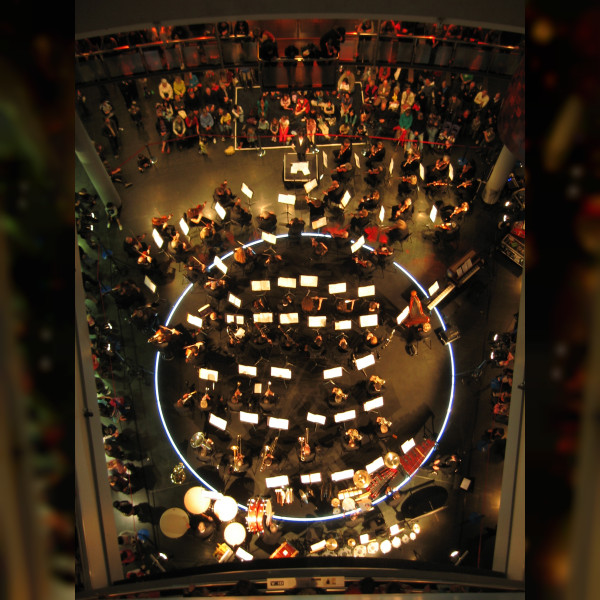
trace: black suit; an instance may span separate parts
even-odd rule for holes
[[[293,139],[292,146],[296,152],[299,161],[306,161],[306,153],[309,148],[309,142],[306,136],[299,137],[301,136],[297,135]]]

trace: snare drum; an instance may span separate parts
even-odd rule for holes
[[[365,557],[367,553],[367,549],[365,545],[360,544],[354,547],[353,553],[354,557]]]
[[[378,552],[379,548],[379,542],[378,542],[374,540],[370,542],[369,542],[367,546],[367,550],[368,554],[375,554]]]
[[[251,498],[248,502],[248,515],[246,516],[248,532],[262,534],[265,530],[265,526],[269,526],[272,518],[272,510],[270,498],[262,498]]]
[[[342,509],[346,512],[353,511],[356,507],[356,503],[354,499],[352,498],[344,498],[342,502]]]

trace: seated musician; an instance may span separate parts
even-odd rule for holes
[[[361,232],[367,226],[369,222],[369,210],[362,208],[357,213],[353,213],[350,222],[350,229],[356,232],[357,231]]]
[[[378,313],[380,309],[380,303],[372,300],[368,303],[367,311],[370,313]]]
[[[190,282],[195,283],[199,281],[204,281],[206,272],[206,265],[195,256],[190,256],[187,260],[183,267],[184,271],[184,275]]]
[[[310,344],[305,346],[305,351],[307,351],[311,357],[320,356],[325,352],[325,347],[324,340],[321,334],[317,334]]]
[[[331,177],[332,181],[338,181],[340,182],[347,181],[352,175],[353,168],[351,162],[343,163],[337,167],[331,173]]]
[[[204,284],[204,288],[208,296],[218,302],[222,298],[224,297],[227,291],[228,287],[227,282],[223,279],[215,280],[217,279],[210,279]]]
[[[311,238],[311,243],[313,250],[313,254],[318,257],[322,257],[327,253],[329,249],[327,245],[321,241],[316,241],[318,240],[314,237]]]
[[[413,214],[414,210],[414,206],[411,198],[407,196],[401,203],[397,205],[392,207],[390,221],[396,221],[400,219],[404,220],[408,218]]]
[[[214,224],[215,223],[209,220],[204,222],[204,224],[200,232],[200,238],[203,240],[210,240],[215,237],[216,233],[216,229]]]
[[[421,156],[417,148],[411,147],[407,148],[406,155],[406,160],[402,163],[400,168],[405,176],[412,175],[416,175],[419,171]]]
[[[259,297],[252,301],[251,309],[253,313],[257,313],[270,312],[270,308],[268,302],[265,297]]]
[[[136,236],[129,236],[125,237],[123,244],[123,249],[127,255],[131,257],[136,259],[140,256],[141,252],[148,250],[149,247],[148,244],[142,241],[145,237],[146,233]]]
[[[450,241],[456,239],[460,230],[460,226],[455,220],[449,220],[435,226],[433,234],[431,237],[431,239],[434,244],[438,244],[444,241]]]
[[[238,223],[243,226],[251,224],[252,217],[251,213],[242,206],[242,202],[240,198],[236,198],[234,203],[231,209],[231,218]]]
[[[255,256],[255,252],[249,247],[243,247],[239,246],[235,248],[233,255],[234,261],[238,264],[244,266],[248,265],[249,263],[253,262]]]
[[[367,383],[367,391],[373,395],[381,393],[382,389],[385,384],[385,380],[376,375],[371,375]]]
[[[325,203],[339,204],[343,195],[345,191],[345,187],[338,180],[334,180],[331,185],[324,193],[324,197],[323,199]]]
[[[338,313],[349,314],[353,312],[356,301],[356,299],[347,300],[339,299],[336,304],[336,309]]]
[[[184,214],[184,219],[189,226],[198,226],[202,225],[205,221],[205,219],[202,215],[203,210],[207,202],[188,209]]]
[[[185,363],[197,366],[201,363],[205,350],[205,344],[202,340],[192,345],[184,348],[185,352]]]
[[[407,327],[415,327],[430,322],[430,317],[424,313],[422,305],[417,293],[416,290],[412,290],[410,295],[409,306],[409,315],[402,323]]]
[[[230,207],[234,202],[234,196],[231,190],[228,186],[228,182],[226,180],[214,190],[213,197],[214,201],[217,202],[224,208]]]
[[[277,224],[277,218],[274,212],[270,211],[263,211],[257,218],[258,229],[259,229],[268,233],[272,233],[275,231]]]
[[[394,225],[388,229],[386,233],[388,237],[389,243],[401,242],[408,238],[410,234],[407,222],[399,218]]]
[[[347,338],[344,334],[340,339],[337,345],[337,352],[340,354],[346,354],[352,351]]]
[[[380,194],[379,190],[373,190],[370,194],[363,196],[361,200],[358,205],[359,212],[361,209],[374,210],[378,208],[381,200]]]
[[[437,159],[435,163],[426,175],[426,184],[432,184],[435,182],[445,182],[447,178],[449,171],[450,159],[450,155],[444,154],[441,159]]]
[[[385,266],[393,255],[394,252],[392,248],[382,243],[374,252],[374,254],[377,258],[378,264],[381,266]]]
[[[323,201],[317,198],[311,198],[306,194],[305,199],[309,208],[310,219],[311,223],[318,220],[324,216],[325,216],[325,205]]]
[[[153,344],[156,348],[161,349],[167,348],[176,335],[181,335],[181,332],[175,329],[172,329],[162,325],[159,325],[159,327],[153,336],[147,342]]]
[[[301,306],[302,310],[306,313],[314,314],[321,310],[323,301],[327,299],[323,297],[313,296],[307,295],[302,299]]]
[[[342,389],[336,386],[332,390],[329,398],[328,403],[333,406],[339,406],[343,405],[348,398],[349,395],[346,393],[344,393]]]
[[[152,227],[158,231],[162,237],[168,239],[172,238],[176,231],[175,227],[167,222],[173,217],[173,213],[168,215],[164,215],[157,217],[152,217]]]
[[[294,305],[294,298],[290,292],[286,292],[282,299],[278,302],[277,307],[279,312],[292,312]]]
[[[187,253],[191,248],[190,246],[185,240],[181,239],[180,231],[177,231],[170,241],[168,245],[169,249],[173,251],[177,255],[181,255]]]
[[[380,185],[383,178],[385,169],[383,165],[379,164],[380,165],[375,165],[369,168],[365,177],[364,176],[364,181],[371,187],[376,187]]]
[[[377,143],[372,145],[370,150],[367,156],[366,165],[370,170],[377,163],[381,163],[385,157],[385,148],[382,140],[378,140]]]
[[[366,347],[369,348],[376,348],[381,342],[381,341],[376,335],[369,331],[367,331],[364,338],[364,342]]]
[[[417,190],[418,179],[417,175],[414,174],[401,177],[398,186],[398,195],[401,197],[407,196],[416,197],[418,189]]]
[[[270,254],[265,260],[264,264],[267,269],[267,274],[270,276],[274,276],[278,274],[280,270],[284,263],[282,255],[278,253]]]
[[[352,154],[352,148],[350,140],[349,141],[347,138],[342,141],[340,148],[337,150],[333,151],[333,159],[336,164],[340,165],[349,162],[351,158]]]
[[[370,275],[374,271],[376,267],[370,260],[366,259],[361,259],[359,256],[355,255],[351,259],[355,266],[358,271],[359,276],[364,275]]]
[[[458,221],[462,220],[462,216],[469,211],[469,206],[468,202],[462,202],[459,206],[455,207],[451,205],[447,205],[443,206],[440,210],[440,216],[444,222],[447,222],[454,219],[454,220]]]

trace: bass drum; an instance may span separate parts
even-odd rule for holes
[[[265,530],[265,526],[268,527],[271,523],[273,512],[270,498],[262,498],[251,498],[248,502],[247,528],[250,533],[255,533],[262,534]]]

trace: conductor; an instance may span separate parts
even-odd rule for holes
[[[293,139],[292,144],[293,148],[297,154],[298,161],[306,161],[306,154],[309,148],[309,141],[303,129],[301,129]]]

